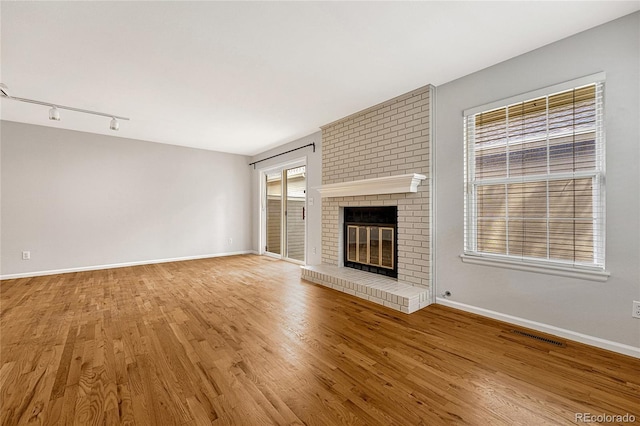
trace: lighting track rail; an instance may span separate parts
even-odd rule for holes
[[[34,104],[46,106],[51,108],[49,111],[49,120],[60,121],[60,115],[58,110],[66,110],[111,118],[110,129],[115,131],[119,130],[119,120],[124,120],[129,121],[129,118],[107,113],[66,106],[55,103],[48,102],[13,96],[11,96],[8,87],[4,84],[0,82],[0,93],[2,98],[4,98],[16,101]]]

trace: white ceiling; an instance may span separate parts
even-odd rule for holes
[[[1,119],[241,154],[252,155],[315,132],[322,125],[427,84],[436,86],[640,9],[639,1],[429,2],[1,2],[1,82],[8,86],[12,95],[130,117],[132,121],[122,122],[118,133],[108,130],[109,119],[61,110],[61,122],[48,121],[47,107],[2,99]]]

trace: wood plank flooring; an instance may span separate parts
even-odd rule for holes
[[[512,333],[513,326],[434,304],[410,316],[301,280],[298,266],[264,257],[238,256],[3,281],[1,285],[0,338],[0,424],[85,425],[303,425],[545,425],[576,424],[575,413],[633,415],[640,422],[640,360],[570,342],[559,347]]]

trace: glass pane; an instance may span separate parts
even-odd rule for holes
[[[549,97],[549,132],[550,136],[562,133],[573,132],[577,130],[586,130],[594,128],[596,121],[595,90],[595,85],[591,85],[583,88],[563,92]]]
[[[510,146],[515,143],[515,148],[524,141],[534,139],[545,138],[546,134],[546,98],[540,98],[513,105],[508,108],[508,120],[509,124],[508,128],[509,142]]]
[[[496,178],[506,177],[507,170],[506,159],[506,148],[503,144],[502,146],[484,148],[476,151],[475,156],[475,175],[477,179]]]
[[[594,261],[593,256],[593,227],[594,225],[592,221],[565,220],[551,220],[549,223],[549,255],[551,259],[556,259],[572,261],[592,263]]]
[[[367,263],[367,227],[358,227],[358,262],[363,263]]]
[[[513,177],[518,176],[525,176],[547,174],[547,151],[546,140],[542,140],[518,145],[510,147],[509,158],[509,176]]]
[[[549,97],[549,124],[550,168],[551,172],[562,172],[578,170],[594,170],[596,166],[595,161],[595,134],[596,116],[595,85],[560,93]]]
[[[369,263],[375,265],[380,265],[380,227],[370,227],[370,244],[369,248],[370,252],[370,259]]]
[[[474,119],[475,125],[475,129],[474,140],[476,145],[475,149],[478,149],[489,144],[494,144],[499,142],[505,144],[507,135],[506,132],[506,108],[501,108],[496,110],[485,112],[475,115]]]
[[[566,219],[581,218],[587,219],[594,217],[593,208],[593,191],[591,178],[585,178],[581,179],[572,179],[553,181],[549,182],[549,212],[551,218],[562,218]]]
[[[286,238],[287,246],[286,257],[304,262],[305,250],[306,190],[306,168],[303,166],[286,170],[286,177],[287,181],[286,185],[287,191],[286,210]]]
[[[393,253],[394,241],[393,228],[382,228],[381,232],[382,238],[381,244],[382,246],[382,251],[381,266],[393,268],[394,258]]]
[[[506,177],[507,170],[506,161],[506,142],[507,138],[506,109],[503,108],[479,114],[474,117],[475,123],[474,137],[475,163],[475,177],[478,179]]]
[[[596,165],[595,132],[588,132],[588,133],[559,137],[549,140],[549,160],[550,172],[570,172],[582,170],[595,170]]]
[[[508,184],[508,210],[510,219],[511,218],[545,219],[547,209],[546,200],[547,190],[545,181],[539,182],[532,182],[513,184]]]
[[[477,222],[477,250],[480,252],[489,253],[506,254],[506,221],[503,219],[479,219]]]
[[[506,205],[505,184],[499,184],[497,185],[485,185],[477,187],[477,198],[476,202],[477,206],[477,215],[480,217],[506,217]]]
[[[545,220],[510,220],[508,225],[509,227],[509,255],[539,258],[547,258],[547,232]]]
[[[282,224],[281,215],[282,211],[281,180],[281,173],[276,173],[266,175],[266,235],[267,251],[276,254],[281,254],[281,228]]]
[[[348,261],[357,261],[357,227],[353,226],[348,226],[347,245],[348,249],[347,256]]]

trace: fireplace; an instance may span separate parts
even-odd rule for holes
[[[343,229],[344,251],[344,266],[392,277],[397,277],[397,206],[387,207],[344,207],[344,225]]]

